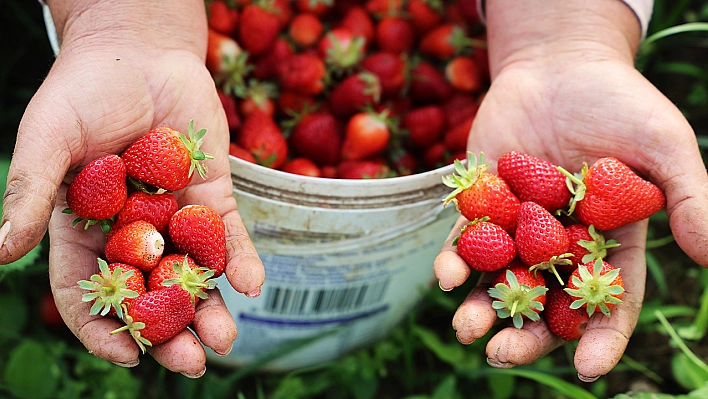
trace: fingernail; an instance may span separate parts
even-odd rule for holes
[[[491,366],[497,368],[504,369],[508,369],[514,367],[514,364],[509,362],[502,362],[493,360],[489,358],[487,358],[487,363]]]
[[[592,377],[588,376],[585,376],[579,373],[578,374],[578,378],[583,382],[590,383],[595,381],[599,379],[600,377],[601,376],[596,376]]]
[[[233,349],[233,345],[231,345],[226,351],[222,352],[220,352],[215,350],[214,352],[219,356],[225,356],[229,354],[232,350]]]
[[[193,379],[199,378],[203,376],[205,374],[206,370],[206,365],[202,370],[197,373],[193,374],[182,372],[181,374],[188,378]]]
[[[111,362],[118,366],[127,368],[131,368],[137,366],[140,362],[139,358],[135,360],[130,362]]]
[[[443,291],[448,292],[452,290],[452,288],[447,288],[443,287],[442,283],[439,280],[439,288]]]
[[[261,289],[259,286],[258,288],[247,293],[246,294],[247,297],[250,298],[254,298],[258,297],[261,293]]]
[[[11,222],[8,220],[3,223],[2,227],[0,227],[0,248],[4,245],[10,230],[11,226]]]

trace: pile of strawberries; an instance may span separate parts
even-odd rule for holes
[[[461,214],[470,221],[454,241],[459,255],[473,270],[497,273],[489,292],[494,300],[492,304],[499,318],[511,318],[515,327],[521,328],[525,318],[536,322],[542,314],[550,330],[560,338],[570,341],[580,338],[590,317],[597,311],[609,316],[612,308],[621,302],[624,286],[620,271],[605,260],[608,250],[619,245],[614,239],[606,241],[602,233],[647,218],[665,207],[665,195],[657,186],[643,179],[616,158],[608,157],[598,159],[591,167],[585,165],[580,172],[573,174],[545,160],[523,153],[511,151],[501,156],[497,162],[497,174],[488,173],[483,157],[468,153],[467,168],[458,160],[454,161],[456,172],[443,178],[443,183],[454,190],[444,200],[445,204],[453,202]]]
[[[174,129],[164,126],[153,129],[134,142],[120,155],[111,154],[95,159],[83,168],[71,182],[67,192],[67,209],[63,212],[77,215],[73,224],[85,223],[84,229],[97,223],[106,234],[105,259],[98,258],[97,271],[89,280],[78,281],[78,285],[87,291],[82,299],[93,304],[89,314],[119,317],[126,324],[113,332],[129,331],[144,352],[146,346],[159,344],[171,338],[191,324],[195,314],[195,306],[199,299],[207,298],[207,290],[215,287],[214,278],[222,274],[226,265],[225,226],[219,214],[212,208],[202,205],[189,205],[179,208],[174,192],[184,188],[191,182],[195,169],[203,179],[207,171],[202,161],[213,158],[199,149],[206,131],[202,129],[195,133],[192,120],[187,136]]]
[[[468,134],[489,74],[484,29],[480,23],[475,0],[436,1],[422,0],[235,0],[208,0],[209,38],[206,64],[216,83],[231,131],[231,155],[268,167],[303,175],[333,178],[379,178],[412,174],[449,164],[455,159],[464,159]]]

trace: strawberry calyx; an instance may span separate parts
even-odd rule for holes
[[[560,276],[557,270],[556,265],[568,265],[572,264],[572,260],[567,258],[573,257],[573,253],[565,253],[557,256],[552,256],[548,261],[539,263],[534,265],[529,268],[530,271],[545,270],[550,271],[557,279],[561,285],[564,285],[564,281]]]
[[[586,162],[579,173],[573,174],[561,167],[560,165],[555,168],[566,176],[566,185],[571,193],[571,197],[567,214],[570,215],[573,213],[578,202],[584,199],[587,189],[584,180],[589,168]]]
[[[565,288],[566,292],[577,299],[570,304],[571,309],[577,309],[581,307],[586,307],[589,316],[592,316],[598,307],[604,315],[610,317],[610,308],[608,304],[613,306],[622,303],[622,300],[615,296],[624,293],[624,287],[617,285],[611,283],[619,276],[620,269],[616,268],[604,274],[601,274],[603,264],[602,260],[598,259],[593,266],[593,270],[592,275],[586,267],[579,267],[580,279],[573,274],[572,281],[577,289]]]
[[[251,72],[254,67],[248,62],[249,52],[242,51],[233,59],[225,56],[223,60],[225,70],[215,77],[215,81],[222,89],[226,94],[235,94],[240,90],[246,86],[245,78]]]
[[[236,86],[233,92],[236,96],[242,99],[249,99],[259,106],[263,106],[268,100],[277,96],[277,89],[276,85],[270,82],[260,82],[255,79],[249,80],[247,85]]]
[[[80,288],[90,291],[82,296],[82,302],[94,302],[90,310],[90,315],[95,315],[100,313],[101,316],[105,316],[113,308],[120,319],[123,317],[123,308],[122,303],[125,298],[136,298],[139,294],[135,291],[127,288],[127,280],[134,274],[134,270],[124,270],[120,267],[116,267],[113,271],[110,270],[106,261],[99,258],[98,261],[100,272],[91,276],[89,280],[82,280],[78,282]]]
[[[192,268],[189,264],[187,255],[185,255],[184,260],[173,264],[173,270],[180,276],[175,278],[167,279],[162,282],[162,286],[169,286],[177,284],[190,294],[190,299],[194,305],[197,298],[204,299],[208,298],[206,290],[215,288],[217,284],[215,280],[211,279],[214,274],[214,270],[204,267]]]
[[[578,243],[581,247],[585,248],[589,253],[583,256],[582,262],[585,263],[606,258],[607,254],[607,249],[614,248],[621,245],[615,239],[605,240],[604,235],[595,229],[593,225],[588,226],[588,232],[593,240],[579,240]]]
[[[207,131],[204,127],[195,133],[194,130],[194,120],[190,120],[188,131],[188,137],[181,133],[180,132],[179,137],[190,153],[191,163],[189,173],[190,177],[196,169],[202,179],[206,179],[207,167],[201,162],[208,159],[213,159],[212,155],[205,153],[199,149],[202,145],[203,139]]]
[[[350,42],[344,47],[342,43],[335,35],[330,32],[328,35],[331,45],[326,51],[325,63],[330,67],[332,72],[345,72],[356,66],[363,59],[364,53],[364,49],[366,45],[366,39],[362,36],[353,36]]]
[[[468,228],[480,222],[485,222],[490,220],[489,216],[485,216],[481,218],[476,218],[460,228],[460,232],[461,234],[456,237],[453,241],[451,245],[453,246],[457,246],[457,244],[460,238],[462,233]]]
[[[114,222],[114,218],[104,219],[89,219],[80,217],[76,217],[72,222],[72,227],[76,226],[85,220],[84,230],[86,230],[93,225],[99,225],[101,229],[105,234],[109,233]],[[62,209],[62,213],[67,214],[74,214],[74,212],[69,208]]]
[[[456,196],[460,193],[474,185],[482,174],[485,172],[490,163],[484,163],[484,154],[480,153],[479,158],[471,152],[467,152],[467,167],[465,167],[461,161],[457,159],[453,162],[456,173],[448,175],[442,177],[443,184],[454,189],[447,197],[443,199],[443,207],[451,202],[456,202]]]
[[[506,270],[506,277],[508,284],[499,283],[488,290],[490,297],[498,299],[492,302],[492,308],[495,309],[499,318],[506,318],[511,317],[513,322],[514,327],[519,328],[523,327],[523,315],[532,321],[537,321],[540,319],[539,312],[543,310],[543,304],[535,299],[545,294],[548,289],[543,286],[539,286],[532,288],[526,285],[519,284],[518,280],[512,271]]]
[[[125,305],[121,305],[124,316],[123,319],[125,325],[117,329],[110,332],[111,336],[117,334],[123,331],[128,331],[134,339],[143,354],[146,352],[145,346],[152,346],[152,342],[142,336],[140,330],[146,327],[145,323],[141,322],[134,321],[133,317],[127,312],[127,308]]]

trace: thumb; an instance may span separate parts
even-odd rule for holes
[[[8,173],[6,190],[3,197],[2,218],[2,226],[0,230],[0,264],[7,264],[21,258],[37,245],[44,236],[55,201],[58,189],[69,167],[71,161],[68,149],[65,145],[65,133],[56,127],[65,124],[53,124],[49,121],[62,119],[47,118],[46,110],[53,107],[43,107],[39,90],[28,106],[19,125],[14,152]]]

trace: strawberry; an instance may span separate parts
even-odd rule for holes
[[[193,120],[189,122],[188,137],[173,128],[162,126],[153,129],[134,142],[125,150],[121,156],[125,163],[128,176],[136,180],[156,187],[163,190],[174,191],[185,188],[191,180],[195,169],[202,178],[206,178],[207,169],[202,161],[214,158],[210,154],[206,154],[199,149],[207,129],[201,129],[195,133]]]
[[[196,313],[188,292],[184,290],[178,285],[173,285],[164,289],[147,292],[137,297],[126,311],[125,318],[126,325],[111,332],[112,335],[124,331],[129,331],[142,351],[145,352],[145,346],[153,346],[158,345],[170,339],[189,326],[194,319]]]
[[[471,46],[472,42],[462,27],[450,23],[446,23],[435,28],[426,33],[421,39],[418,48],[421,54],[440,60],[447,60],[457,55],[461,54]]]
[[[244,77],[250,72],[251,67],[248,63],[248,53],[244,52],[236,41],[232,38],[209,28],[208,33],[207,50],[205,64],[212,76],[218,88],[230,94],[234,88],[243,84]]]
[[[82,296],[82,302],[93,302],[90,311],[90,315],[112,316],[123,317],[123,305],[128,305],[134,301],[136,297],[146,292],[144,276],[138,268],[124,263],[114,263],[108,264],[105,260],[98,258],[99,273],[92,275],[89,280],[82,280],[78,282],[78,287],[90,291]]]
[[[332,69],[335,73],[343,73],[351,70],[358,65],[363,58],[366,52],[367,44],[366,39],[362,36],[357,36],[347,28],[336,28],[329,31],[323,36],[318,45],[318,50],[320,57],[325,60],[326,65]]]
[[[426,148],[439,141],[441,138],[445,128],[445,116],[442,108],[436,105],[427,105],[412,109],[403,117],[402,127],[408,131],[411,142],[417,148]]]
[[[474,117],[479,109],[479,100],[467,93],[462,93],[456,92],[441,105],[446,115],[446,122],[448,126],[453,127],[458,125]]]
[[[341,137],[341,130],[337,121],[330,113],[324,112],[316,112],[302,116],[291,132],[288,141],[294,153],[312,160],[316,163],[322,165],[334,165],[339,162],[342,138]]]
[[[375,29],[375,39],[379,50],[396,54],[409,53],[413,50],[416,38],[413,25],[406,19],[396,16],[387,16],[379,21]]]
[[[459,10],[461,14],[466,20],[469,24],[473,25],[481,23],[481,18],[479,14],[478,6],[478,2],[475,0],[457,0],[456,4],[459,6]]]
[[[521,203],[518,213],[518,222],[515,237],[516,248],[520,259],[533,270],[550,270],[557,278],[559,283],[564,284],[556,269],[556,265],[572,263],[569,258],[573,255],[568,253],[569,243],[568,235],[563,225],[551,214],[544,208],[533,202],[527,201]]]
[[[289,90],[308,95],[316,95],[321,93],[325,87],[324,80],[327,74],[324,61],[318,56],[303,53],[292,56],[279,66],[278,75],[280,84],[284,90]]]
[[[446,148],[452,151],[463,151],[467,148],[467,144],[473,121],[474,121],[474,115],[459,124],[455,125],[444,134],[443,140]]]
[[[377,179],[393,177],[393,174],[389,167],[384,162],[377,160],[356,160],[354,161],[342,161],[337,167],[337,177],[343,179]]]
[[[410,89],[410,93],[415,100],[422,102],[432,102],[439,103],[450,98],[453,92],[451,85],[447,81],[442,71],[429,62],[421,61],[411,70]]]
[[[314,13],[304,13],[294,16],[288,30],[288,35],[297,46],[301,48],[308,48],[314,46],[319,40],[323,32],[324,28],[319,18]]]
[[[169,227],[169,234],[175,246],[180,253],[188,254],[199,265],[214,270],[214,277],[218,277],[224,272],[226,265],[226,250],[225,225],[219,214],[213,209],[204,205],[189,205],[180,209],[172,216]]]
[[[255,158],[252,153],[245,149],[232,142],[231,142],[229,146],[229,155],[230,155],[243,160],[247,162],[253,163],[257,163]]]
[[[476,62],[473,58],[466,56],[456,56],[449,61],[445,67],[445,76],[453,88],[459,91],[469,93],[481,91],[482,86],[482,82],[479,69]]]
[[[227,123],[229,130],[232,134],[240,128],[241,124],[241,118],[239,114],[238,106],[236,100],[233,96],[226,93],[222,90],[218,90],[218,95],[223,108],[225,112],[226,116]]]
[[[620,269],[615,267],[603,260],[597,258],[597,260],[581,264],[571,275],[565,290],[574,300],[570,306],[574,309],[585,308],[590,317],[598,310],[609,317],[611,309],[618,304],[622,303],[621,299],[624,292],[624,285],[623,280],[620,274]]]
[[[310,95],[306,95],[291,91],[282,91],[277,98],[277,107],[279,112],[285,115],[300,114],[305,112],[305,110],[317,109],[317,104],[314,97]]]
[[[319,17],[322,17],[329,13],[333,6],[334,0],[295,0],[295,5],[298,11],[305,13],[311,13]]]
[[[504,154],[498,159],[497,167],[498,173],[509,185],[512,191],[521,201],[532,201],[542,206],[550,212],[554,212],[559,209],[565,207],[570,199],[570,192],[566,184],[566,177],[558,171],[556,166],[545,160],[523,153],[512,151]]]
[[[388,112],[389,111],[385,110],[380,113],[364,112],[357,113],[350,118],[347,124],[344,141],[342,146],[341,155],[341,159],[346,160],[361,160],[379,154],[387,147],[390,137],[389,123],[387,122]]]
[[[512,237],[501,227],[492,223],[488,222],[488,217],[473,220],[461,229],[461,234],[453,241],[453,245],[457,247],[458,253],[471,269],[483,272],[489,272],[498,270],[510,264],[512,260],[516,257],[516,251]]]
[[[333,115],[340,118],[345,118],[350,116],[359,111],[364,110],[367,106],[371,106],[378,103],[381,97],[381,85],[378,77],[372,73],[366,72],[361,72],[349,76],[336,86],[331,92],[328,100],[329,108]]]
[[[403,0],[367,0],[365,3],[365,9],[372,15],[376,18],[380,19],[388,15],[396,15],[402,10],[403,6]]]
[[[293,8],[291,4],[291,0],[267,0],[267,2],[262,4],[267,6],[272,5],[271,13],[277,17],[279,23],[280,31],[285,30],[290,23],[295,13]]]
[[[377,51],[368,55],[362,60],[361,65],[363,69],[377,76],[380,83],[382,96],[387,97],[392,97],[399,96],[402,92],[406,83],[407,65],[403,58],[399,55],[386,52]]]
[[[469,220],[473,220],[487,216],[491,222],[498,225],[508,232],[513,232],[516,226],[520,203],[517,197],[513,194],[505,181],[496,175],[486,172],[488,165],[484,163],[484,157],[481,153],[478,159],[471,151],[468,155],[468,163],[467,168],[459,161],[454,162],[456,173],[443,177],[443,183],[447,186],[454,189],[444,200],[444,205],[454,202],[456,207],[462,215]]]
[[[50,328],[56,328],[66,326],[58,309],[51,290],[46,290],[41,295],[38,307],[38,312],[43,325]]]
[[[555,335],[566,341],[573,341],[577,340],[584,334],[589,318],[587,311],[580,309],[572,309],[570,306],[573,301],[572,297],[560,287],[552,287],[547,290],[545,308],[543,312],[543,316],[550,331]]]
[[[122,158],[116,155],[107,155],[89,162],[76,176],[71,182],[67,191],[66,198],[68,208],[63,213],[74,214],[78,217],[73,222],[73,226],[86,219],[85,229],[98,222],[104,232],[110,231],[110,223],[109,219],[116,215],[123,207],[127,199],[126,166]]]
[[[252,55],[256,56],[267,52],[272,46],[276,40],[281,28],[281,22],[277,14],[272,7],[265,7],[254,3],[248,5],[243,8],[238,29],[238,41],[244,49]]]
[[[597,230],[609,230],[617,228],[645,219],[664,208],[666,199],[662,191],[655,185],[639,176],[626,165],[614,157],[605,157],[597,160],[589,169],[586,163],[578,175],[573,175],[564,170],[560,169],[574,185],[569,214],[574,211],[579,221],[586,225],[594,225]]]
[[[275,169],[279,168],[286,161],[288,152],[287,142],[280,129],[271,116],[259,111],[253,111],[245,120],[241,129],[236,138],[236,144],[250,152],[258,164]]]
[[[620,245],[616,240],[612,239],[606,241],[602,233],[594,228],[594,226],[586,226],[580,223],[575,223],[566,227],[566,230],[569,238],[570,244],[568,252],[574,254],[571,258],[572,264],[571,272],[577,268],[577,265],[594,261],[598,259],[605,259],[607,256],[607,249],[618,247]]]
[[[154,194],[148,194],[141,191],[134,191],[128,198],[125,205],[116,216],[116,220],[112,228],[116,230],[137,220],[143,220],[152,224],[163,237],[167,235],[167,228],[171,217],[178,209],[177,199],[172,193]]]
[[[417,157],[409,151],[402,150],[400,151],[395,151],[389,155],[391,159],[390,162],[393,169],[398,176],[404,176],[413,174],[417,172],[419,168],[419,162]]]
[[[190,298],[195,306],[199,299],[205,299],[208,297],[206,290],[215,288],[217,282],[211,278],[214,274],[213,270],[203,267],[199,267],[188,255],[178,254],[171,254],[162,258],[159,264],[150,273],[148,277],[147,287],[148,291],[163,289],[172,285],[178,285],[190,294]]]
[[[442,12],[444,7],[443,2],[435,0],[409,0],[405,7],[410,17],[411,22],[417,34],[422,35],[441,24],[443,20],[443,16]]]
[[[165,241],[163,237],[151,223],[143,220],[137,220],[116,230],[113,230],[106,240],[105,253],[107,261],[113,263],[125,263],[136,267],[144,272],[148,272],[154,268],[159,262],[164,250],[165,245]]]
[[[367,43],[372,43],[375,36],[375,26],[369,13],[363,8],[359,6],[354,6],[344,14],[338,26],[350,30],[354,36],[363,37]]]
[[[253,60],[252,65],[253,67],[251,73],[252,77],[261,81],[276,78],[278,77],[282,67],[295,53],[290,43],[283,38],[278,38],[270,49],[265,53],[259,56]]]
[[[447,164],[446,161],[450,154],[443,142],[437,142],[425,148],[421,156],[423,165],[424,165],[429,169],[433,169],[441,167]]]
[[[241,86],[235,89],[234,93],[242,100],[239,106],[240,115],[245,118],[253,112],[257,110],[271,116],[275,116],[275,104],[272,98],[277,96],[277,90],[275,85],[269,82],[263,82],[251,79],[247,85]]]
[[[514,327],[521,328],[525,319],[536,321],[540,320],[539,312],[543,311],[546,300],[546,288],[543,274],[530,271],[527,266],[515,260],[506,268],[500,270],[494,280],[488,292],[491,298],[497,299],[492,302],[492,306],[496,311],[499,318],[512,318]]]
[[[226,0],[214,0],[208,3],[207,14],[208,12],[208,26],[215,31],[228,36],[232,36],[236,31],[238,24],[239,15],[238,10],[229,6]]]
[[[322,173],[319,167],[313,162],[307,158],[301,157],[299,158],[294,158],[290,160],[280,169],[284,172],[300,175],[315,177],[321,177]]]

